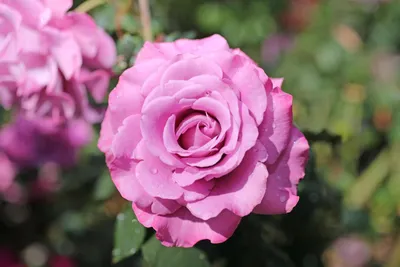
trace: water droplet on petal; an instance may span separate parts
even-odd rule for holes
[[[157,174],[158,173],[158,169],[154,168],[151,170],[152,175],[153,174]]]
[[[272,125],[273,130],[274,129],[276,128],[276,124],[274,122]]]
[[[282,195],[281,197],[280,195],[280,202],[282,202],[282,203],[286,201],[286,196]]]
[[[280,180],[281,178],[281,176],[279,174],[277,177],[277,180]]]

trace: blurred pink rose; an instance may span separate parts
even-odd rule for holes
[[[0,176],[0,193],[4,192],[11,186],[16,174],[16,169],[14,165],[5,154],[0,152],[0,171],[1,169]]]
[[[10,250],[6,248],[0,248],[0,266],[3,267],[24,267],[24,266],[13,252],[13,251]]]
[[[264,42],[263,46],[262,47],[262,55],[263,63],[267,64],[269,66],[275,66],[278,62],[283,53],[289,50],[293,47],[294,43],[294,39],[291,35],[285,34],[273,34],[275,35],[268,36]]]
[[[290,212],[299,200],[296,185],[303,176],[309,148],[308,144],[302,133],[292,123],[292,97],[281,90],[282,79],[271,79],[254,62],[238,49],[230,49],[225,39],[218,35],[199,40],[181,40],[171,43],[146,43],[138,55],[135,65],[123,73],[117,86],[109,95],[109,106],[102,126],[99,147],[106,155],[106,160],[113,180],[122,196],[133,203],[133,208],[139,221],[147,227],[153,227],[164,245],[190,247],[201,240],[207,239],[214,243],[221,243],[231,236],[243,217],[253,212],[260,214],[277,214]]]
[[[369,244],[364,240],[355,236],[351,236],[347,237],[342,237],[336,240],[331,247],[331,252],[332,250],[334,256],[333,260],[329,266],[352,267],[364,267],[371,259],[371,249]]]
[[[70,166],[76,163],[78,152],[79,149],[90,142],[92,138],[92,126],[83,120],[74,120],[62,125],[58,124],[51,120],[39,119],[29,119],[19,116],[14,122],[4,127],[0,132],[0,150],[7,154],[8,157],[19,166],[24,167],[33,167],[40,166],[46,163],[51,162],[56,163],[62,166]]]
[[[101,103],[107,91],[111,74],[110,70],[116,59],[116,49],[113,41],[101,28],[97,27],[92,18],[86,14],[73,12],[65,13],[72,6],[72,0],[0,0],[0,18],[2,22],[0,30],[0,102],[6,109],[16,105],[21,111],[30,116],[49,117],[58,120],[82,117],[91,122],[100,121],[103,113],[89,104],[88,94],[98,103]]]
[[[76,265],[74,261],[70,258],[65,256],[61,256],[57,255],[58,256],[54,256],[50,259],[49,264],[50,267],[75,267]]]

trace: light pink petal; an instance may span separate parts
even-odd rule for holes
[[[57,62],[61,71],[66,79],[69,80],[80,68],[82,64],[82,58],[81,51],[78,45],[71,35],[67,33],[62,33],[56,30],[48,30],[47,33],[52,42],[51,49],[52,54]]]
[[[168,200],[157,199],[149,195],[138,182],[135,173],[137,166],[137,162],[124,158],[120,158],[113,161],[109,164],[110,173],[114,183],[123,198],[133,202],[135,206],[139,207],[139,208],[148,210],[154,213],[161,214],[169,214],[175,212],[180,206],[177,202]]]
[[[174,42],[154,43],[146,42],[137,57],[136,62],[142,62],[154,58],[158,58],[166,60],[171,59],[176,56],[180,54],[187,53],[198,55],[202,55],[207,54],[214,51],[219,51],[230,50],[227,42],[222,36],[218,35],[213,35],[203,39],[197,40],[193,40],[181,39]]]
[[[186,187],[183,187],[184,199],[185,202],[191,202],[203,199],[208,196],[211,192],[215,185],[215,181],[214,180],[208,181],[202,180],[198,180],[200,181],[197,181],[191,185]]]
[[[271,78],[272,84],[273,84],[273,88],[279,87],[280,88],[281,88],[284,80],[284,78]]]
[[[179,104],[175,98],[166,96],[156,99],[150,103],[142,109],[141,129],[143,137],[151,153],[158,157],[165,163],[171,166],[178,167],[185,167],[182,163],[178,158],[178,157],[168,152],[164,144],[163,135],[164,128],[169,118],[173,114],[179,114],[183,110],[189,108],[185,105]]]
[[[98,48],[97,53],[95,59],[96,62],[98,62],[97,66],[101,66],[104,68],[108,69],[110,68],[116,63],[117,53],[115,44],[113,40],[103,29],[99,28],[98,29]]]
[[[260,203],[264,196],[267,184],[268,172],[266,166],[258,161],[257,153],[254,149],[248,151],[239,166],[231,172],[223,177],[219,178],[214,189],[209,196],[199,201],[187,204],[187,207],[193,215],[204,220],[216,217],[219,214],[225,209],[229,210],[239,216],[243,217],[251,213],[256,206]]]
[[[82,54],[84,57],[93,58],[97,54],[99,45],[100,39],[97,33],[98,29],[94,21],[88,14],[82,13],[73,12],[69,12],[66,16],[63,17],[63,21],[59,22],[64,28],[72,34],[80,49]]]
[[[20,48],[18,37],[18,31],[20,27],[22,19],[20,14],[15,10],[6,5],[0,3],[0,18],[2,22],[0,26],[0,59],[6,61],[15,60],[17,55]]]
[[[267,98],[266,93],[263,82],[259,78],[258,74],[253,64],[245,64],[242,68],[238,69],[235,75],[231,79],[233,83],[238,89],[240,92],[240,99],[248,108],[252,114],[255,118],[258,125],[263,121],[265,111],[267,106]]]
[[[268,152],[268,156],[267,163],[270,164],[274,163],[285,148],[289,139],[292,125],[292,96],[284,92],[279,88],[274,88],[268,96],[268,107],[263,121],[259,127],[259,141],[264,145]]]
[[[143,226],[148,227],[146,228],[152,227],[153,222],[154,218],[158,215],[156,215],[150,212],[148,212],[144,209],[142,209],[137,206],[133,203],[132,204],[132,208],[135,214],[137,219]]]
[[[242,218],[226,210],[216,217],[206,221],[194,217],[187,209],[182,207],[173,214],[165,216],[157,216],[152,219],[152,226],[156,231],[156,237],[166,246],[191,247],[201,240],[209,240],[214,244],[225,242],[233,233],[237,227],[241,219]],[[141,219],[145,222],[144,218],[149,219],[150,216],[144,216]]]
[[[7,5],[17,10],[21,14],[23,22],[34,28],[40,28],[47,24],[51,17],[51,10],[39,1],[13,0],[2,0],[2,3]]]
[[[291,132],[291,136],[287,148],[276,162],[268,167],[270,174],[267,183],[267,189],[264,197],[260,205],[255,208],[254,212],[260,214],[281,214],[290,212],[296,205],[299,199],[297,195],[297,185],[301,179],[305,176],[305,167],[308,160],[309,148],[308,142],[300,131],[293,126]]]
[[[41,0],[46,6],[52,10],[53,14],[57,16],[61,16],[65,14],[72,6],[73,2],[73,0]]]
[[[113,153],[115,157],[124,157],[131,158],[134,151],[138,144],[142,139],[141,132],[138,130],[140,126],[140,116],[138,113],[127,118],[123,121],[123,125],[119,128],[117,134],[114,136],[111,148],[111,152]]]
[[[249,111],[246,106],[242,104],[241,108],[242,124],[240,131],[241,131],[242,135],[235,150],[231,153],[227,155],[219,162],[214,166],[206,168],[201,168],[187,167],[184,169],[175,171],[173,178],[175,182],[182,186],[187,186],[200,179],[204,178],[208,180],[221,177],[229,173],[240,164],[246,152],[255,145],[257,140],[258,134],[257,126],[255,121],[253,117],[249,114]]]
[[[82,68],[78,78],[80,82],[85,84],[87,89],[93,97],[93,98],[97,103],[101,103],[103,101],[108,89],[110,77],[110,73],[104,70],[100,69],[93,71],[88,71]]]
[[[139,93],[139,85],[131,82],[131,79],[125,79],[125,76],[122,76],[119,81],[116,87],[109,95],[109,110],[112,129],[114,133],[116,132],[121,125],[124,119],[131,115],[139,114],[143,104],[144,100],[143,96]],[[124,74],[127,75],[127,73]]]
[[[223,77],[223,73],[221,69],[218,65],[211,61],[203,58],[190,58],[188,59],[183,59],[176,62],[170,65],[164,72],[161,79],[161,84],[165,84],[169,81],[176,80],[188,80],[193,77],[201,75],[212,75],[221,78]]]
[[[136,171],[136,176],[139,182],[143,187],[146,192],[152,196],[157,197],[164,199],[171,199],[175,200],[180,198],[182,196],[183,192],[182,188],[175,183],[171,178],[173,169],[165,164],[156,157],[151,154],[148,149],[142,146],[142,151],[139,152],[144,159],[144,160],[139,162]]]
[[[107,110],[103,121],[101,125],[100,135],[98,143],[98,149],[104,153],[107,153],[111,146],[114,135],[113,131],[112,131],[109,113],[109,111]]]

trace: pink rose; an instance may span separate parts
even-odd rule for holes
[[[222,243],[230,237],[243,217],[253,212],[260,214],[277,214],[290,212],[298,201],[296,185],[303,176],[309,148],[308,144],[302,133],[292,123],[292,97],[280,90],[282,79],[271,79],[249,58],[239,50],[230,49],[225,39],[218,35],[199,40],[181,40],[171,43],[146,43],[138,55],[135,65],[123,73],[117,86],[109,95],[109,106],[102,126],[99,147],[106,155],[106,161],[114,182],[123,197],[132,202],[138,220],[147,227],[153,227],[162,243],[167,246],[191,247],[200,240],[208,239],[213,243]]]
[[[112,66],[116,60],[116,49],[113,41],[102,29],[97,26],[92,18],[86,14],[66,11],[72,6],[72,0],[0,0],[0,18],[2,22],[0,29],[0,102],[6,109],[15,106],[28,116],[51,117],[57,120],[76,118],[84,118],[92,123],[102,119],[102,112],[89,104],[88,94],[98,103],[101,103],[107,91]]]

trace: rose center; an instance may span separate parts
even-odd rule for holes
[[[176,129],[176,136],[181,147],[188,150],[198,148],[202,146],[208,142],[219,134],[221,130],[221,128],[219,124],[213,117],[206,113],[192,113],[183,119],[180,123]]]

